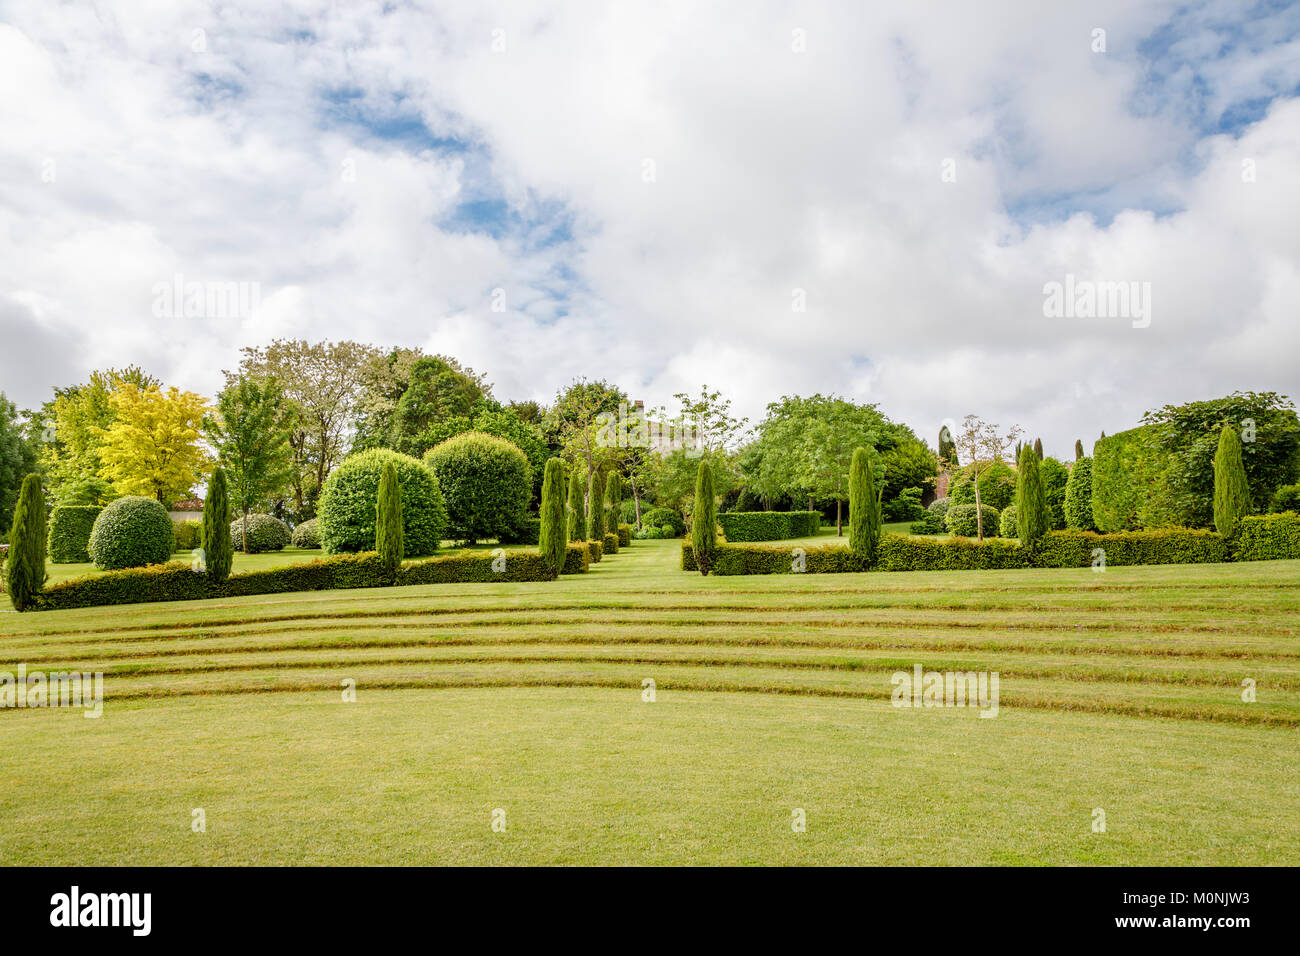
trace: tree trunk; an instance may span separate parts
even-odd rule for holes
[[[836,520],[837,536],[842,536],[842,501],[838,498],[836,501]]]
[[[637,530],[641,531],[641,515],[639,505],[639,494],[634,477],[630,481],[634,497],[635,522]]]
[[[242,511],[241,530],[241,538],[242,542],[241,547],[242,551],[246,554],[248,553],[247,538],[247,526],[248,510],[246,506]]]
[[[980,492],[978,482],[978,472],[974,478],[974,484],[977,521],[977,530],[978,540],[982,543],[984,536],[982,521],[982,510]]]
[[[813,496],[809,494],[808,505],[808,510],[811,511],[815,510],[813,506]]]

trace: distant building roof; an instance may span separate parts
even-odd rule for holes
[[[197,498],[181,499],[174,502],[169,510],[173,511],[192,512],[200,512],[203,510],[204,500]]]

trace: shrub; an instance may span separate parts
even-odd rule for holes
[[[602,540],[603,553],[607,555],[617,554],[619,548],[618,537],[616,533],[606,533]]]
[[[1300,512],[1300,484],[1281,486],[1275,491],[1271,499],[1269,511],[1273,513],[1290,512]]]
[[[88,548],[92,528],[95,520],[103,509],[92,505],[58,505],[51,512],[48,536],[49,557],[53,563],[85,563],[90,561]]]
[[[648,525],[643,523],[641,530],[633,532],[633,537],[640,540],[647,539],[663,539],[676,537],[670,529],[660,528],[652,525]]]
[[[569,542],[585,542],[587,535],[585,501],[585,489],[578,469],[576,465],[572,470],[569,481],[567,500],[567,530]]]
[[[175,541],[173,524],[165,508],[156,500],[139,496],[127,496],[108,504],[95,521],[92,529],[89,552],[94,564],[105,571],[167,563],[172,557]]]
[[[319,503],[319,517],[322,546],[327,553],[372,551],[375,546],[375,519],[379,480],[385,464],[392,463],[397,473],[403,499],[403,531],[404,551],[408,557],[420,557],[435,553],[447,529],[446,511],[438,481],[431,471],[417,460],[388,449],[373,449],[349,456],[334,471],[326,481]]]
[[[999,511],[1013,501],[1015,492],[1016,471],[1004,462],[998,461],[985,465],[979,476],[979,488],[981,504]],[[970,477],[974,466],[969,465],[956,476],[950,490],[950,495],[953,504],[975,504],[975,487]]]
[[[1060,461],[1048,456],[1040,461],[1039,468],[1047,514],[1047,529],[1052,530],[1063,530],[1066,526],[1064,506],[1070,471]]]
[[[1300,516],[1293,511],[1261,516],[1248,516],[1241,519],[1235,539],[1235,559],[1243,561],[1290,559],[1300,558]]]
[[[1028,549],[1021,548],[1017,542],[991,539],[980,542],[964,538],[930,539],[887,534],[882,538],[878,569],[884,571],[939,570],[995,570],[1027,567],[1029,563]]]
[[[653,508],[643,514],[642,519],[643,527],[650,526],[666,529],[670,532],[669,537],[681,537],[685,532],[686,526],[682,515],[674,509],[666,508]]]
[[[620,548],[629,546],[632,539],[632,525],[624,523],[618,524],[617,532]]]
[[[926,508],[930,513],[938,515],[940,519],[944,518],[946,515],[951,503],[951,497],[940,497],[933,500]]]
[[[540,541],[541,518],[525,515],[518,520],[514,527],[498,538],[499,544],[524,545],[538,545]]]
[[[918,487],[909,487],[901,490],[897,497],[885,502],[882,507],[882,517],[884,521],[897,522],[919,520],[926,512],[926,508],[921,505],[922,489]]]
[[[585,542],[571,542],[567,544],[565,562],[560,573],[564,574],[586,573],[589,569],[590,563],[590,552]]]
[[[291,542],[294,547],[306,550],[315,550],[321,547],[319,519],[315,518],[299,523],[293,530]]]
[[[46,521],[44,496],[39,475],[33,473],[25,476],[18,495],[9,534],[9,553],[6,565],[6,588],[15,609],[21,612],[33,606],[46,581]],[[168,538],[170,538],[170,520],[168,519]]]
[[[1091,474],[1091,505],[1094,522],[1099,531],[1110,533],[1142,527],[1156,527],[1182,524],[1187,508],[1186,502],[1180,503],[1173,487],[1168,458],[1157,447],[1154,426],[1142,426],[1097,440],[1094,449]]]
[[[396,471],[391,462],[384,465],[377,494],[376,515],[376,549],[385,577],[385,583],[393,583],[404,558],[404,546],[402,532],[402,499]]]
[[[201,547],[202,541],[202,523],[199,519],[173,521],[173,526],[175,541],[175,552],[191,552]]]
[[[233,549],[229,534],[230,516],[226,476],[223,468],[217,467],[210,478],[204,504],[201,538],[206,574],[214,581],[224,580],[230,573],[233,563]]]
[[[909,527],[910,534],[930,535],[946,533],[946,527],[943,518],[939,515],[932,513],[927,513],[924,517],[912,523]]]
[[[881,516],[869,454],[865,448],[858,447],[854,452],[851,460],[849,482],[850,512],[850,546],[858,560],[868,567],[874,564],[881,534]],[[919,489],[907,489],[916,491],[916,505],[919,510]]]
[[[621,504],[619,510],[619,520],[620,524],[626,524],[635,525],[637,516],[636,503],[633,499],[626,499]]]
[[[546,463],[541,494],[541,513],[539,535],[539,551],[559,573],[566,561],[568,540],[566,524],[566,493],[563,461],[557,458],[551,458]]]
[[[820,523],[820,514],[816,512],[732,512],[717,515],[717,522],[721,527],[728,542],[768,541],[811,536],[816,534]],[[656,509],[655,514],[665,509]]]
[[[998,533],[1001,538],[1018,538],[1017,515],[1018,508],[1016,504],[1012,504],[1002,511],[998,520]]]
[[[396,583],[400,586],[446,583],[497,582],[524,582],[554,580],[558,575],[559,569],[550,564],[546,557],[530,549],[526,550],[506,550],[502,562],[492,552],[468,551],[406,564],[398,572]]]
[[[270,515],[264,514],[249,514],[247,518],[246,529],[242,517],[235,519],[230,525],[229,531],[231,546],[234,551],[243,551],[246,540],[248,554],[281,551],[291,542],[292,534],[286,523]]]
[[[507,440],[480,432],[465,432],[443,442],[427,452],[424,461],[436,476],[446,507],[449,527],[453,536],[471,542],[498,537],[513,528],[525,511],[531,498],[532,478],[527,458],[519,448]]]
[[[1048,529],[1048,513],[1040,471],[1039,453],[1034,447],[1026,446],[1021,451],[1017,472],[1016,499],[1016,536],[1023,545],[1033,545]]]
[[[947,530],[954,535],[965,537],[977,537],[979,530],[976,513],[976,506],[972,504],[955,504],[949,508],[944,520]],[[991,536],[997,531],[999,513],[997,509],[987,505],[981,505],[981,511],[984,535]]]
[[[605,508],[604,495],[605,487],[598,472],[590,480],[590,495],[588,503],[587,524],[587,532],[590,539],[597,540],[602,540],[605,532]]]
[[[1093,460],[1089,457],[1081,457],[1076,459],[1067,482],[1064,509],[1067,527],[1074,530],[1097,530],[1092,511],[1092,470]]]
[[[599,563],[602,559],[604,551],[602,541],[589,540],[584,543],[588,546],[589,558],[590,563]]]
[[[1215,563],[1231,560],[1231,553],[1226,540],[1214,531],[1167,528],[1106,534],[1074,531],[1049,532],[1034,547],[1034,567],[1087,567],[1093,563],[1095,550],[1104,551],[1106,566],[1153,564]]]
[[[691,540],[698,569],[703,576],[709,573],[717,544],[716,535],[716,506],[711,468],[707,460],[702,460],[698,468],[692,517]]]
[[[1235,427],[1225,423],[1222,428],[1214,461],[1213,515],[1215,528],[1222,535],[1229,536],[1235,532],[1241,519],[1251,512],[1251,499],[1242,457],[1241,441]]]

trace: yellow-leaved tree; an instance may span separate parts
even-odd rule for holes
[[[143,389],[130,382],[120,382],[108,399],[116,418],[103,432],[103,444],[100,454],[104,476],[122,493],[150,496],[167,505],[188,492],[210,469],[210,459],[200,442],[200,429],[207,406],[206,399],[194,393],[170,387],[165,390],[155,387]]]

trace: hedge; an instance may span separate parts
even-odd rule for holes
[[[1275,514],[1245,517],[1241,519],[1235,539],[1235,558],[1242,561],[1292,559],[1300,558],[1300,515],[1292,511]]]
[[[619,536],[615,533],[606,533],[603,538],[602,543],[603,553],[609,555],[616,554],[619,548]]]
[[[1098,440],[1094,447],[1091,480],[1092,512],[1097,529],[1104,533],[1178,525],[1184,510],[1179,508],[1171,480],[1167,474],[1169,463],[1167,456],[1154,444],[1154,426],[1141,426]]]
[[[103,509],[97,506],[81,505],[60,505],[52,510],[48,535],[48,551],[52,563],[86,563],[90,562],[89,547],[90,536],[95,520]]]
[[[570,542],[567,547],[564,567],[561,570],[561,574],[585,573],[589,571],[590,563],[590,552],[583,542]]]
[[[89,576],[49,586],[37,596],[36,610],[56,610],[107,605],[223,598],[275,593],[380,587],[384,585],[384,569],[374,551],[357,554],[334,556],[280,568],[231,575],[222,582],[214,582],[208,575],[193,571],[189,564],[177,562]],[[491,552],[477,551],[438,557],[405,565],[398,573],[397,585],[449,583],[551,581],[556,575],[536,551],[507,551],[503,571],[493,570],[497,558]]]
[[[1051,531],[1027,549],[1014,540],[990,539],[981,542],[967,538],[934,539],[886,533],[882,536],[876,571],[949,570],[992,570],[1030,568],[1072,568],[1092,566],[1094,550],[1104,549],[1106,564],[1117,566],[1147,564],[1216,563],[1234,559],[1228,542],[1216,532],[1187,529],[1163,529],[1103,535],[1091,532]],[[831,545],[801,549],[755,544],[719,544],[713,573],[725,575],[795,573],[796,552],[803,552],[803,573],[834,573],[866,570],[847,547]],[[1274,548],[1262,547],[1248,552],[1266,557],[1300,557],[1300,516],[1291,515],[1292,527],[1279,534]],[[683,571],[697,570],[690,545],[683,543],[681,565]],[[1267,518],[1243,519],[1243,537],[1249,525],[1255,535]]]
[[[603,544],[601,541],[588,540],[586,543],[589,553],[589,559],[590,563],[599,563],[602,559],[604,551]]]
[[[618,541],[620,548],[630,546],[633,528],[630,524],[622,523],[618,525]]]
[[[173,521],[175,538],[175,550],[179,552],[190,552],[202,546],[202,521],[195,519]]]
[[[816,536],[820,526],[820,513],[812,511],[792,512],[731,512],[717,515],[717,520],[728,542],[742,542],[765,541]]]

